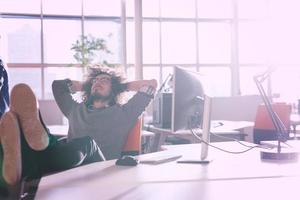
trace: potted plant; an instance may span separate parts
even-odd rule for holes
[[[82,66],[84,70],[87,70],[87,67],[91,64],[97,62],[97,64],[107,65],[105,66],[113,67],[113,65],[111,65],[104,59],[100,58],[100,60],[96,61],[95,60],[99,54],[112,54],[112,52],[108,49],[106,40],[102,38],[97,38],[91,35],[81,35],[80,38],[75,41],[76,42],[72,44],[71,50],[75,52],[73,56],[78,63]]]

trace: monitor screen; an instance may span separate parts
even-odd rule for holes
[[[200,160],[198,157],[194,160],[181,160],[177,162],[184,163],[209,163],[209,160],[207,159],[208,153],[208,146],[210,138],[210,131],[212,99],[208,96],[204,94],[203,86],[200,80],[202,76],[199,73],[187,70],[176,66],[174,69],[173,80],[172,117],[171,123],[172,125],[172,132],[176,133],[178,131],[182,129],[198,129],[198,130],[194,132],[199,134],[199,128],[201,129],[201,149]]]
[[[200,74],[196,72],[189,71],[175,65],[173,75],[173,85],[172,108],[172,114],[171,125],[172,133],[182,129],[201,128],[202,124],[203,113],[204,99],[204,93],[202,85],[200,81]]]

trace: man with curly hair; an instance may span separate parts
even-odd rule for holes
[[[76,81],[68,79],[62,80],[55,80],[52,85],[53,93],[56,101],[59,107],[68,120],[69,124],[68,140],[85,136],[89,136],[95,140],[107,160],[115,159],[120,157],[124,145],[127,139],[129,131],[134,125],[139,117],[153,98],[157,85],[157,81],[153,79],[128,82],[124,82],[122,76],[113,69],[101,66],[90,67],[87,77],[84,82]],[[125,104],[120,103],[121,94],[126,91],[136,91],[137,93]],[[75,101],[71,95],[77,92],[82,92],[82,102]]]

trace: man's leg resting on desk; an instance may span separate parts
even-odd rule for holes
[[[10,112],[6,112],[1,119],[0,124],[0,165],[0,186],[4,187],[10,185],[14,185],[20,182],[22,169],[21,153],[20,131],[17,120],[14,114]]]
[[[92,163],[94,162],[103,161],[100,149],[94,140],[87,136],[88,137],[77,138],[72,140],[68,142],[62,142],[58,141],[56,145],[50,147],[45,150],[38,153],[39,163],[44,173],[48,173],[63,170],[72,168],[86,164]]]
[[[78,166],[82,164],[89,163],[97,161],[101,161],[101,152],[95,141],[88,137],[80,138],[67,142],[58,142],[53,135],[49,134],[39,115],[37,105],[37,100],[31,88],[25,84],[19,84],[12,89],[11,98],[11,108],[18,116],[24,137],[28,145],[25,144],[24,146],[29,154],[24,154],[24,158],[26,155],[29,161],[29,155],[35,154],[36,159],[34,164],[37,165],[38,172],[35,174],[32,172],[28,174],[35,176],[50,172],[68,169]],[[27,162],[25,165],[28,166]]]
[[[19,138],[21,145],[21,151],[22,159],[20,158],[23,167],[22,172],[22,176],[33,177],[33,178],[41,176],[45,172],[57,171],[71,168],[83,164],[102,160],[101,157],[101,152],[95,141],[90,138],[81,138],[65,143],[57,142],[53,135],[48,133],[39,116],[36,97],[30,87],[24,84],[18,84],[12,89],[11,96],[10,110],[11,110],[18,120],[15,124],[20,127],[19,132]],[[15,185],[20,179],[20,175],[18,173],[18,178],[10,182]],[[12,132],[11,128],[6,128],[5,132]],[[14,144],[16,139],[14,139],[8,143]],[[7,126],[6,122],[3,126]]]

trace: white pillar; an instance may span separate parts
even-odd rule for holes
[[[240,77],[239,72],[240,74],[239,63],[239,54],[238,56],[239,51],[238,46],[239,48],[238,39],[237,41],[238,35],[238,24],[239,26],[238,19],[238,2],[235,0],[233,1],[234,17],[234,18],[232,26],[232,36],[231,40],[232,48],[231,46],[232,52],[231,50],[232,56],[231,76],[232,81],[231,84],[231,94],[232,96],[236,96],[241,94],[240,87]]]
[[[135,79],[138,80],[142,80],[143,78],[143,56],[142,33],[142,0],[135,0],[135,18],[134,16],[135,22],[135,70]]]
[[[127,49],[126,34],[126,0],[122,0],[121,3],[121,39],[122,37],[121,42],[121,60],[122,66],[123,66],[126,73],[127,73],[127,52],[126,47]]]

